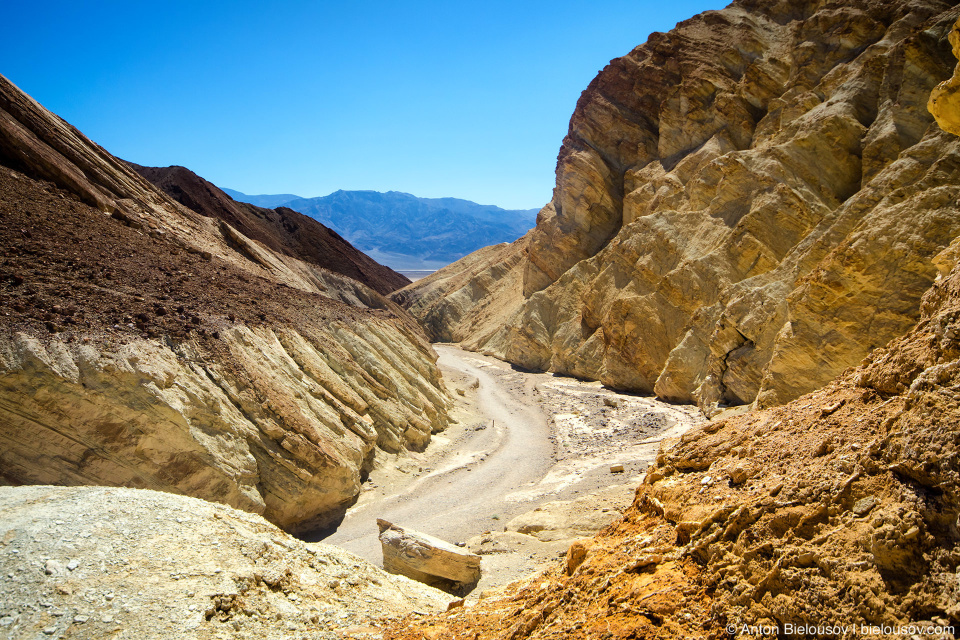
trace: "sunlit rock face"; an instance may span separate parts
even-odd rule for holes
[[[960,77],[955,69],[952,77],[936,86],[931,93],[928,103],[928,108],[942,129],[956,135],[960,135]],[[948,38],[953,50],[954,57],[960,58],[960,20],[958,20],[949,34]]]
[[[523,275],[501,299],[513,314],[493,327],[487,313],[473,313],[462,292],[491,277],[481,269],[461,283],[448,270],[437,275],[453,284],[432,302],[408,307],[421,319],[456,297],[456,340],[523,366],[566,373],[678,401],[697,402],[708,411],[730,404],[778,405],[816,388],[909,328],[918,318],[919,299],[938,273],[930,260],[960,232],[958,142],[935,123],[926,106],[931,90],[951,74],[954,63],[947,36],[958,12],[944,2],[736,2],[726,9],[701,13],[610,63],[581,95],[560,152],[553,200],[541,211],[536,229],[515,245]],[[405,289],[406,304],[422,299],[423,281]],[[481,295],[474,307],[489,305]]]

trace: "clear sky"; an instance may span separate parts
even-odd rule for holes
[[[557,152],[579,94],[610,59],[627,53],[654,31],[664,31],[702,10],[722,8],[727,2],[702,0],[567,2],[563,0],[519,2],[304,2],[282,1],[51,2],[24,0],[6,3],[0,50],[0,73],[118,157],[149,166],[184,165],[220,186],[251,193],[293,193],[311,198],[340,189],[400,190],[424,197],[453,196],[509,208],[541,207],[551,196]]]

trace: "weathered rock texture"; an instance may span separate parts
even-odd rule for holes
[[[343,631],[371,631],[382,617],[444,610],[451,597],[402,577],[391,575],[332,545],[301,543],[256,515],[191,498],[144,490],[92,487],[35,487],[0,487],[0,636],[11,639],[56,638],[99,639],[113,637],[150,639],[195,638],[279,639],[284,638],[344,638]]]
[[[384,638],[607,638],[842,637],[844,632],[816,632],[826,625],[856,628],[847,635],[898,635],[902,637],[954,638],[960,629],[960,533],[960,441],[956,428],[960,415],[960,240],[934,257],[941,276],[921,299],[921,319],[911,330],[823,388],[786,404],[707,424],[665,444],[626,514],[590,542],[572,544],[564,562],[469,609],[394,625]],[[744,625],[778,629],[759,634]],[[882,625],[895,631],[872,631]]]
[[[960,135],[960,75],[955,67],[953,76],[936,86],[931,93],[928,103],[928,109],[942,129],[956,135]],[[954,26],[948,37],[955,57],[960,58],[960,20]]]
[[[957,427],[960,409],[960,239],[933,256],[936,279],[921,299],[919,323],[822,389],[780,406],[709,423],[665,444],[625,516],[590,542],[572,544],[563,563],[468,610],[394,625],[385,638],[535,638],[842,637],[866,634],[954,639],[960,629],[960,463]],[[955,118],[960,112],[940,109],[937,120]]]
[[[875,348],[904,333],[917,320],[920,297],[937,275],[930,259],[960,233],[960,143],[935,124],[925,107],[931,89],[950,75],[954,62],[946,36],[959,10],[936,0],[861,2],[734,2],[729,8],[693,17],[609,64],[581,96],[559,155],[554,198],[540,213],[535,231],[511,249],[501,249],[503,263],[483,268],[470,258],[396,294],[438,339],[455,340],[523,366],[566,373],[679,401],[695,401],[710,411],[723,404],[779,405],[823,385]],[[501,299],[512,308],[488,313]]]
[[[383,555],[383,566],[386,571],[404,576],[447,591],[461,594],[475,586],[481,577],[481,557],[459,548],[452,544],[425,534],[398,526],[379,518],[377,524],[380,531],[379,537]]]
[[[247,237],[228,223],[186,209],[0,77],[0,371],[0,481],[9,484],[87,484],[132,486],[189,494],[258,513],[286,529],[299,530],[325,524],[355,498],[362,477],[374,461],[374,446],[390,451],[424,447],[432,432],[445,427],[447,398],[432,351],[415,322],[395,304],[351,277],[298,258],[310,248],[282,253]]]

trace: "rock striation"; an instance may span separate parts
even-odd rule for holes
[[[97,639],[109,637],[160,638],[342,638],[344,630],[370,631],[382,617],[444,610],[451,597],[416,582],[387,573],[341,549],[325,544],[306,544],[284,533],[261,517],[197,499],[144,490],[95,487],[0,487],[0,569],[5,577],[0,584],[0,636],[12,639],[50,637]]]
[[[950,75],[954,63],[946,37],[959,12],[948,3],[934,0],[883,2],[762,2],[739,0],[722,11],[708,11],[659,34],[604,68],[581,96],[559,154],[555,195],[539,214],[536,228],[489,266],[471,257],[395,294],[436,339],[454,340],[524,367],[564,373],[681,402],[696,402],[711,414],[722,406],[755,403],[761,407],[782,404],[825,384],[873,350],[907,331],[917,321],[920,298],[938,274],[930,260],[960,233],[958,141],[934,123],[925,106],[932,89]]]
[[[960,592],[955,581],[960,564],[960,466],[955,425],[960,416],[960,238],[931,258],[938,275],[920,300],[920,320],[909,330],[824,387],[781,406],[712,421],[664,444],[625,515],[590,541],[571,544],[564,562],[522,584],[514,585],[474,609],[393,625],[384,636],[393,640],[442,636],[455,630],[471,638],[712,637],[890,635],[937,638],[956,638],[960,613]],[[949,101],[930,108],[945,128],[960,112]]]
[[[0,77],[0,277],[0,469],[0,483],[15,484],[106,485],[156,489],[208,499],[257,513],[287,530],[298,531],[328,524],[353,500],[378,448],[390,452],[421,448],[447,424],[447,397],[433,352],[416,323],[394,303],[350,276],[354,261],[338,273],[309,258],[309,242],[276,252],[270,245],[300,236],[286,228],[262,242],[245,235],[221,217],[208,217],[183,206]],[[353,248],[330,235],[328,249],[354,255]],[[269,229],[270,217],[254,228]]]

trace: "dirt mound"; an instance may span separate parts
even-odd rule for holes
[[[0,487],[0,512],[5,530],[0,542],[0,635],[5,638],[237,638],[308,638],[328,640],[343,638],[339,631],[374,631],[380,618],[420,611],[443,611],[452,597],[410,580],[389,574],[334,546],[302,543],[255,515],[191,498],[150,491],[97,487],[37,487]]]
[[[248,237],[262,243],[273,250],[348,276],[365,284],[381,294],[387,294],[410,283],[406,277],[376,262],[353,247],[335,232],[312,218],[285,207],[270,209],[235,201],[217,187],[184,167],[176,166],[162,168],[142,166],[127,162],[131,168],[185,206],[203,215],[223,220]]]

